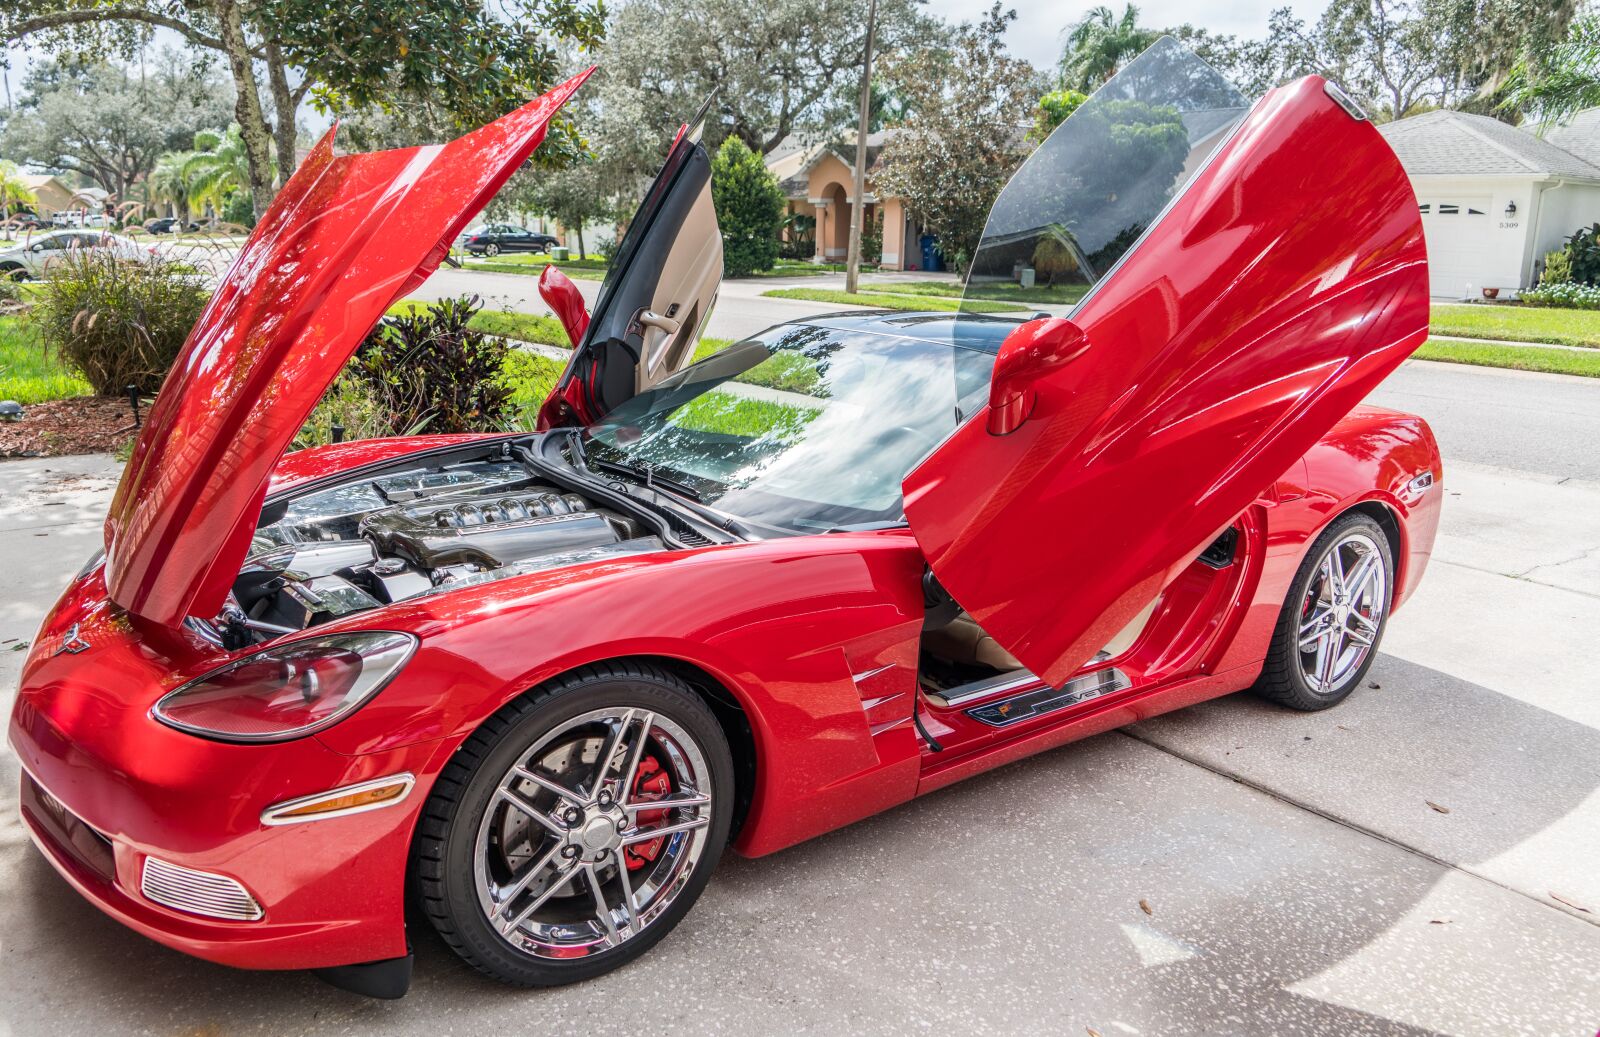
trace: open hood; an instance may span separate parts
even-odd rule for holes
[[[447,254],[452,240],[544,139],[549,120],[590,74],[591,68],[513,113],[445,145],[335,156],[331,128],[284,186],[228,270],[184,345],[149,414],[111,505],[105,527],[106,581],[111,599],[130,612],[166,626],[179,626],[188,614],[214,615],[222,606],[256,527],[271,471],[326,389],[388,307],[428,278]]]
[[[973,277],[1009,278],[1016,263],[1032,267],[1053,291],[1086,291],[1067,318],[1024,324],[1000,347],[988,407],[975,414],[905,479],[906,515],[937,579],[993,638],[1053,686],[1060,686],[1159,594],[1167,583],[1424,340],[1429,320],[1426,257],[1418,207],[1404,170],[1381,135],[1338,90],[1315,76],[1276,89],[1248,110],[1216,73],[1167,37],[1131,63],[1056,130],[1001,194],[973,261]]]

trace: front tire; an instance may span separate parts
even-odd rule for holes
[[[735,796],[732,756],[716,718],[695,691],[676,675],[651,664],[622,662],[580,668],[507,705],[467,739],[437,780],[421,817],[412,864],[424,911],[447,944],[470,965],[501,981],[522,986],[549,986],[579,981],[611,971],[644,953],[682,920],[702,891],[727,841]]]
[[[1388,539],[1376,521],[1362,513],[1352,511],[1335,520],[1316,540],[1295,576],[1274,634],[1262,673],[1253,690],[1264,697],[1300,711],[1324,710],[1344,700],[1358,685],[1374,661],[1392,606],[1394,564]]]

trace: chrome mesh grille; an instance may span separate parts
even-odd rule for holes
[[[145,857],[141,878],[141,889],[144,896],[154,902],[177,910],[209,917],[240,921],[258,920],[264,915],[261,907],[244,887],[233,879],[184,867],[152,857]]]

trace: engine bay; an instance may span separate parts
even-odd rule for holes
[[[639,517],[601,500],[560,487],[502,446],[416,458],[267,505],[225,609],[215,623],[224,642],[238,648],[398,601],[526,573],[602,558],[666,550],[667,546]]]

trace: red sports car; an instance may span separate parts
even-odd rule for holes
[[[1299,710],[1331,707],[1361,683],[1391,614],[1421,579],[1438,524],[1440,454],[1423,420],[1360,403],[1426,336],[1428,305],[1423,234],[1411,186],[1385,141],[1339,91],[1315,76],[1278,88],[1253,105],[1169,39],[1130,64],[1033,154],[1001,196],[968,266],[967,296],[1035,295],[1067,316],[859,313],[787,323],[691,364],[723,267],[706,150],[682,130],[621,246],[592,314],[559,274],[542,285],[577,347],[533,434],[406,437],[284,452],[317,399],[386,308],[429,276],[465,223],[525,160],[583,77],[449,145],[337,157],[324,139],[283,190],[219,286],[152,409],[105,522],[105,551],[77,575],[33,642],[9,730],[23,767],[22,815],[40,849],[67,880],[108,914],[165,945],[236,967],[306,969],[377,996],[399,996],[409,980],[407,894],[464,960],[511,984],[558,984],[606,972],[644,952],[688,913],[724,850],[766,855],[1001,764],[1168,710],[1249,688]]]

